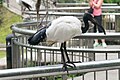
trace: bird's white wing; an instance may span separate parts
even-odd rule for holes
[[[63,17],[58,18],[54,20],[53,20],[51,25],[47,30],[46,32],[47,36],[47,40],[50,41],[63,42],[68,40],[76,36],[81,34],[82,33],[81,30],[81,21],[75,17],[71,16],[65,16]]]

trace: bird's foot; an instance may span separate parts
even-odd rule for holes
[[[70,65],[71,68],[76,68],[75,64],[74,63],[81,63],[81,61],[67,61],[66,63],[69,63],[72,64],[73,66]],[[74,67],[73,66],[74,66]]]
[[[68,67],[73,68],[73,69],[77,67],[76,66],[74,63],[81,63],[81,61],[71,62],[72,61],[67,61],[67,62],[63,64],[63,69],[64,67],[65,71],[67,71],[68,74]],[[72,64],[72,65],[71,66],[71,64]]]
[[[72,61],[67,61],[63,66],[64,70],[67,71],[68,75],[69,75],[68,67],[70,67],[74,69],[76,69],[76,65],[73,63],[81,63],[81,61],[77,61],[71,62]],[[78,76],[81,76],[86,74],[88,72],[84,72],[82,73],[77,73],[74,75]],[[72,65],[71,66],[71,64],[72,64]]]
[[[63,66],[64,71],[67,71],[67,73],[69,73],[68,70],[68,67],[66,66],[70,66],[66,63],[64,63]]]

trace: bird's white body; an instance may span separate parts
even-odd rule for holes
[[[81,34],[82,33],[81,28],[82,23],[81,22],[78,18],[71,16],[62,16],[64,17],[60,17],[52,21],[51,27],[50,25],[49,27],[46,31],[47,39],[47,41],[62,42],[64,42],[71,39],[72,38]]]

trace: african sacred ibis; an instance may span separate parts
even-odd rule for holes
[[[81,35],[82,33],[81,27],[82,25],[81,21],[77,18],[73,16],[63,16],[61,17],[60,17],[52,21],[50,25],[49,24],[48,28],[44,28],[38,31],[28,39],[28,43],[32,45],[36,45],[40,42],[44,41],[45,40],[47,41],[60,42],[61,44],[60,48],[63,60],[63,66],[65,69],[66,70],[67,70],[67,66],[71,66],[66,63],[70,63],[73,64],[75,68],[75,65],[72,63],[74,62],[71,62],[68,56],[66,48],[66,41],[69,40],[74,37],[77,36]],[[65,61],[65,57],[66,55],[67,61]],[[64,54],[65,52],[65,55]]]
[[[16,0],[17,3],[22,6],[28,9],[29,10],[36,8],[35,7],[35,3],[37,3],[33,0]]]

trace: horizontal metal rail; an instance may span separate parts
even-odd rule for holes
[[[102,33],[86,33],[79,35],[81,36],[77,36],[74,38],[78,38],[79,37],[81,39],[96,39],[94,38],[99,39],[103,39],[101,38],[109,39],[110,37],[110,40],[112,36],[112,39],[119,39],[120,37],[120,33],[119,32],[117,33],[106,33],[106,35],[105,35]],[[36,25],[37,22],[22,22],[24,23],[14,24],[12,25],[11,28],[13,32],[26,35],[31,35],[35,33],[37,31],[35,30],[30,30],[23,28],[22,27],[26,26],[27,29],[27,25],[28,27],[32,25]]]
[[[71,52],[84,52],[97,53],[119,53],[120,51],[120,49],[104,49],[106,48],[101,49],[97,49],[89,48],[91,49],[85,48],[67,48],[68,53],[69,52],[73,51]],[[51,47],[45,46],[39,46],[41,45],[35,46],[31,46],[27,44],[19,43],[21,42],[14,41],[15,44],[20,46],[24,46],[28,48],[38,49],[45,50],[49,50],[60,51],[60,48],[58,47],[53,47],[49,46]]]
[[[67,51],[70,52],[89,52],[89,54],[92,53],[120,53],[120,49],[108,49],[104,48],[100,49],[88,48],[67,48]],[[21,46],[23,46],[29,48],[36,49],[47,50],[60,51],[60,47],[53,47],[49,46],[51,47],[46,46],[42,46],[38,45],[39,46],[35,46],[31,45],[33,46],[30,45],[21,43],[14,40],[14,44]],[[120,37],[119,36],[119,38],[120,38]],[[56,52],[56,54],[57,54],[57,53]]]
[[[85,10],[83,9],[89,9],[89,5],[88,7],[63,7],[57,8],[53,8],[53,10],[83,10],[81,9]],[[102,9],[120,9],[120,6],[102,6]],[[49,10],[49,9],[48,8],[48,10]]]
[[[84,15],[84,13],[80,13],[70,12],[48,12],[48,15],[63,16],[79,16],[79,17]],[[120,15],[120,13],[102,13],[102,15]],[[34,12],[30,11],[27,11],[29,12],[25,12],[25,14],[34,15],[36,15],[36,12],[32,11]],[[46,11],[42,11],[38,13],[41,15],[45,15],[46,13]]]
[[[48,11],[61,10],[85,10],[89,9],[89,6],[85,7],[62,7],[52,8],[48,8]],[[117,10],[115,9],[120,9],[120,6],[102,6],[103,11],[105,9],[110,9],[108,10],[112,9]],[[40,9],[40,11],[46,11],[46,9]],[[31,10],[34,11],[36,10]]]
[[[82,34],[79,36],[74,37],[77,38],[79,37],[81,39],[104,39],[102,38],[107,39],[111,39],[112,36],[112,39],[119,39],[120,37],[120,33],[106,33],[106,35],[105,35],[102,33],[84,33],[86,34]],[[19,28],[15,26],[12,26],[11,29],[14,30],[12,31],[20,34],[29,35],[33,34],[37,31],[33,30],[30,30]]]
[[[59,75],[68,74],[67,71],[64,71],[63,66],[62,64],[57,64],[59,65],[42,66],[36,67],[22,68],[14,69],[0,70],[0,80],[10,80],[17,79],[30,78],[41,77],[46,76],[50,76]],[[82,73],[97,71],[108,70],[116,69],[120,68],[120,59],[116,60],[112,60],[100,61],[87,62],[81,63],[75,63],[76,67],[77,68],[71,69],[73,68],[68,68],[69,74]]]
[[[57,3],[57,6],[79,6],[83,5],[88,6],[90,4],[88,3]],[[117,6],[117,4],[115,3],[104,3],[101,5],[106,6]]]
[[[83,16],[84,13],[82,12],[81,14],[80,10],[86,10],[90,8],[88,7],[58,7],[56,8],[49,8],[48,11],[48,15],[62,16],[79,16],[77,17]],[[104,6],[102,7],[104,12],[104,10],[107,11],[105,10],[110,11],[108,10],[112,11],[110,10],[116,10],[120,9],[120,6]],[[36,11],[34,10],[30,11],[25,11],[24,13],[29,15],[33,15],[32,16],[36,15]],[[46,15],[46,9],[41,9],[39,13],[41,15]],[[120,13],[102,13],[102,15],[120,15]],[[70,12],[72,11],[68,12],[63,11],[65,10],[69,11],[67,10],[77,10],[77,12]],[[61,12],[57,12],[57,10],[64,10]]]

